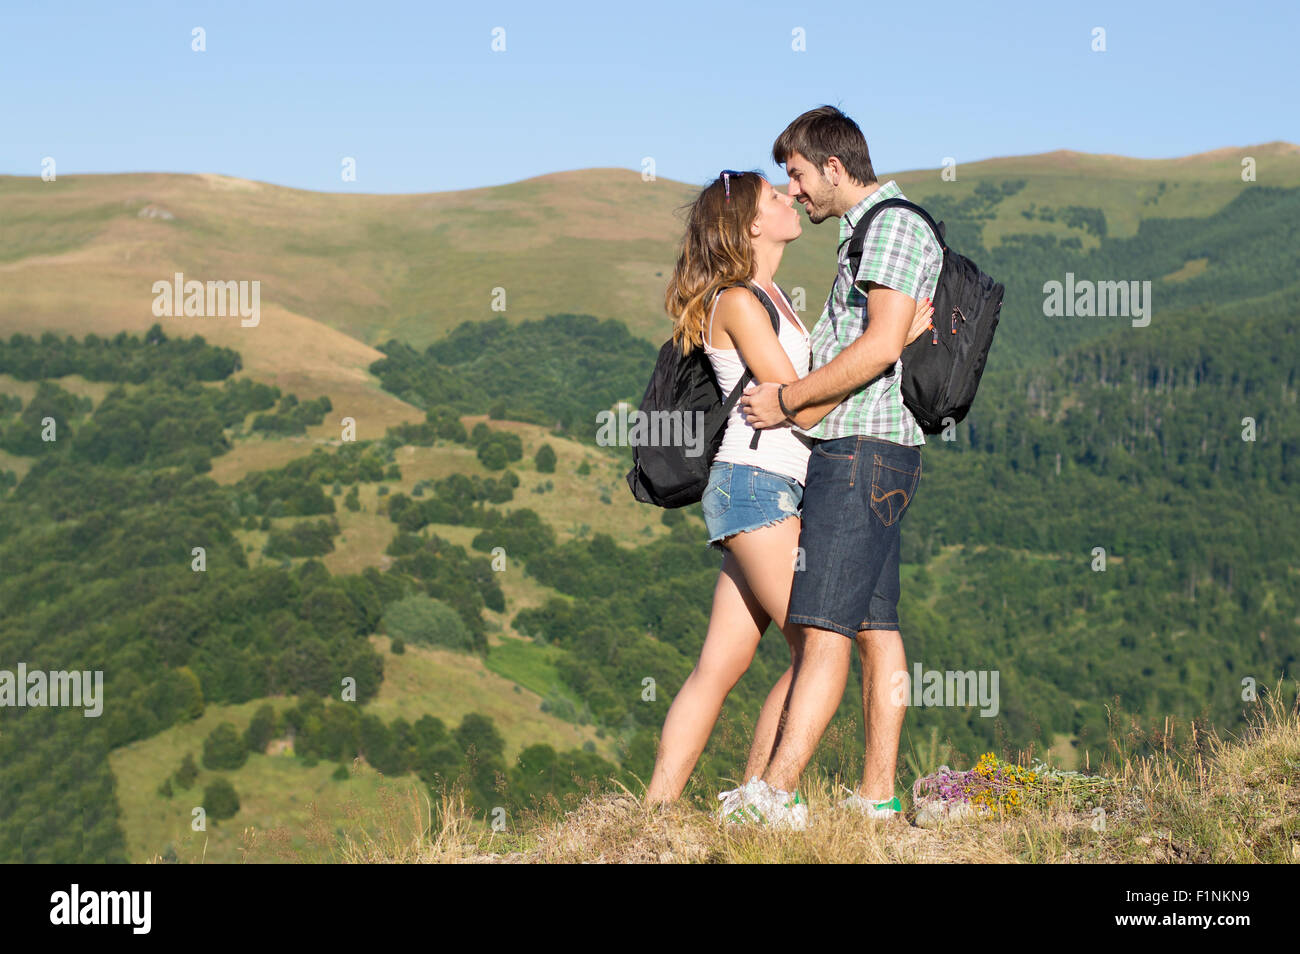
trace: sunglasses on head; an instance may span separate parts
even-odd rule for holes
[[[720,176],[724,183],[724,188],[726,196],[726,201],[729,202],[730,198],[730,183],[729,181],[731,176],[740,176],[746,174],[744,171],[725,169],[721,171]]]

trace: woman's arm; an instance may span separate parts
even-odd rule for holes
[[[745,365],[749,368],[757,382],[790,383],[799,379],[794,367],[772,328],[771,317],[752,292],[745,288],[733,288],[722,292],[714,317],[713,327],[715,338],[719,327],[727,333]]]

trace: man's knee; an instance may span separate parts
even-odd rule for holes
[[[857,631],[855,641],[860,651],[865,652],[876,650],[893,648],[901,644],[901,632],[896,629],[883,630],[879,629],[865,629]]]
[[[804,665],[813,664],[824,661],[835,660],[842,656],[846,657],[850,651],[850,641],[840,632],[804,626],[803,630],[804,634],[802,653],[802,661]]]

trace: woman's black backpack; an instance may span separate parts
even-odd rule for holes
[[[958,423],[967,415],[975,396],[1000,315],[1005,287],[982,272],[971,260],[946,246],[943,223],[937,224],[923,208],[903,198],[888,198],[871,207],[854,228],[848,252],[851,274],[857,274],[867,231],[876,214],[890,207],[902,207],[919,214],[932,230],[943,252],[943,262],[934,297],[934,334],[920,336],[902,351],[902,400],[926,435],[942,432],[947,418]]]
[[[634,466],[625,476],[636,500],[670,509],[681,507],[700,501],[706,488],[712,462],[722,441],[728,416],[753,376],[748,367],[724,403],[708,356],[697,346],[684,359],[671,337],[660,349],[655,367],[638,409],[641,413],[675,412],[694,422],[696,412],[703,413],[705,453],[693,456],[686,453],[686,447],[671,444],[660,446],[638,444],[633,447]],[[773,303],[750,283],[738,282],[725,287],[749,287],[764,305],[772,321],[774,333],[780,334],[780,317]],[[750,447],[756,447],[762,431],[756,431]]]

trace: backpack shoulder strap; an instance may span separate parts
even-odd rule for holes
[[[752,376],[746,367],[746,371],[731,392],[724,403],[723,410],[724,419],[730,413]],[[722,291],[736,287],[746,287],[748,283],[740,282],[734,282],[718,290],[715,295],[720,295]]]
[[[753,285],[747,282],[737,282],[725,287],[748,287],[764,306],[772,322],[774,332],[779,336],[780,326],[780,317],[773,303]],[[744,389],[753,379],[752,371],[747,367],[725,402],[723,413],[724,419],[730,414]],[[756,431],[750,445],[751,450],[755,448],[761,435],[761,431]]]
[[[849,242],[848,257],[852,274],[856,276],[860,264],[863,246],[868,231],[872,222],[879,213],[889,208],[904,208],[914,212],[922,217],[934,235],[942,252],[946,255],[948,248],[945,241],[944,230],[941,224],[937,224],[925,209],[903,198],[893,197],[882,201],[872,206],[855,226]]]
[[[759,299],[767,312],[772,323],[774,334],[775,332],[779,337],[781,320],[780,315],[774,303],[768,295],[760,289],[755,286],[751,286],[751,289]]]
[[[754,294],[767,312],[772,323],[774,332],[779,335],[780,327],[780,316],[774,304],[766,294],[754,284],[747,282],[735,282],[718,290],[717,295],[728,289],[738,287],[746,287]],[[783,295],[785,290],[781,289]]]

